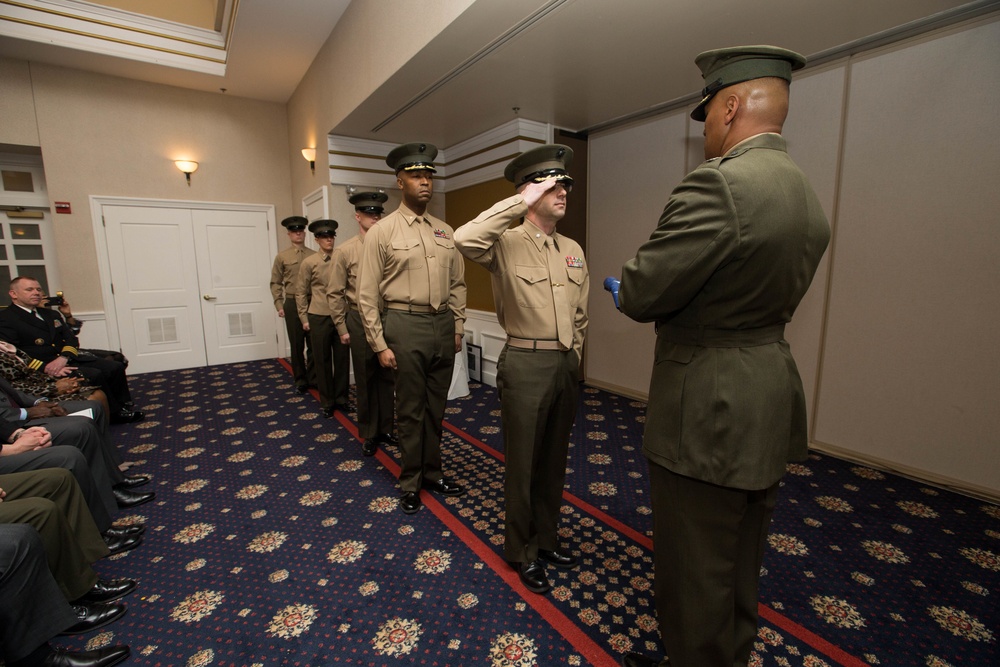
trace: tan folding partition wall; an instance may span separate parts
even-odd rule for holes
[[[785,128],[790,153],[809,175],[835,230],[831,246],[788,334],[808,391],[813,444],[834,452],[988,496],[1000,497],[1000,349],[1000,147],[996,127],[1000,96],[1000,22],[997,15],[807,70],[792,83],[792,110]],[[683,110],[591,137],[590,258],[595,283],[615,273],[653,229],[672,186],[701,159],[701,124],[689,121]],[[588,378],[594,383],[641,396],[647,391],[652,360],[653,326],[633,324],[615,311],[599,289],[592,292]]]

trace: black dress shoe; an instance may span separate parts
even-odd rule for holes
[[[111,537],[104,535],[104,541],[110,551],[109,555],[113,555],[131,550],[139,546],[143,540],[143,535],[138,535]]]
[[[326,418],[332,418],[334,411],[334,406],[327,406],[321,408],[321,414]]]
[[[56,648],[41,662],[41,667],[111,667],[120,663],[128,658],[130,654],[130,648],[126,645],[121,645],[80,652],[71,652],[61,648]]]
[[[146,529],[144,525],[138,524],[139,525],[134,525],[119,527],[113,526],[109,528],[103,533],[103,537],[117,538],[128,537],[143,535]]]
[[[308,392],[308,386],[304,384],[298,384],[300,385],[296,385],[296,391],[301,394],[304,394]]]
[[[141,475],[128,476],[114,486],[121,488],[133,488],[147,484],[152,478],[148,475]]]
[[[380,433],[375,438],[376,441],[384,446],[398,446],[400,440],[396,436],[390,433]]]
[[[126,612],[128,608],[122,603],[97,603],[81,605],[73,605],[73,610],[79,622],[59,634],[66,635],[86,633],[100,628],[121,618]]]
[[[143,421],[145,417],[144,411],[123,409],[111,416],[111,423],[134,423]]]
[[[116,486],[112,490],[117,503],[118,507],[123,509],[135,507],[155,499],[155,492],[137,493],[124,488],[120,488]]]
[[[557,550],[551,551],[542,549],[538,549],[538,556],[543,560],[557,567],[564,569],[572,569],[577,567],[579,563],[577,557],[570,554],[561,552]]]
[[[426,481],[422,484],[422,488],[439,494],[443,496],[450,497],[461,496],[466,492],[463,486],[444,478],[439,481],[434,481],[430,480]]]
[[[351,409],[349,404],[345,403],[335,403],[333,407],[336,410],[341,412],[345,414],[349,413]]]
[[[537,560],[527,563],[510,562],[509,564],[518,572],[521,581],[529,591],[539,594],[544,594],[550,590],[551,586],[546,576],[545,569],[541,562]]]
[[[364,456],[369,457],[374,455],[377,449],[378,442],[374,439],[366,439],[362,446],[362,452]]]
[[[637,653],[628,653],[623,656],[622,662],[623,667],[662,667],[670,664],[668,659],[665,658],[662,662]]]
[[[77,604],[87,604],[109,602],[123,597],[134,591],[137,586],[137,582],[131,579],[123,578],[108,581],[100,580],[95,584],[93,588],[76,601]]]
[[[412,514],[417,512],[421,507],[421,501],[418,493],[412,492],[406,492],[399,498],[399,505],[402,511],[407,514]]]

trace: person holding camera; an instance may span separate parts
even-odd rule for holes
[[[111,422],[128,423],[142,421],[145,416],[143,412],[134,409],[123,364],[81,352],[76,335],[52,309],[40,307],[43,295],[40,283],[34,278],[19,276],[11,280],[9,293],[12,305],[0,312],[0,339],[11,343],[31,357],[29,368],[43,369],[46,374],[55,377],[64,377],[75,371],[85,378],[89,383],[100,387],[108,397]]]

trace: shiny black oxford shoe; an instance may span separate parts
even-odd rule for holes
[[[143,421],[145,419],[145,415],[143,411],[137,410],[122,409],[117,413],[111,415],[111,422],[116,424],[135,423]]]
[[[541,562],[537,559],[527,563],[509,562],[509,565],[516,570],[523,585],[530,591],[539,594],[547,593],[551,587],[546,575],[545,569]]]
[[[142,542],[144,538],[141,534],[137,535],[109,536],[105,534],[102,536],[110,551],[109,555],[113,555],[131,550],[139,546]]]
[[[120,526],[113,526],[108,529],[101,535],[106,538],[120,538],[143,535],[146,529],[145,526],[141,524],[118,527]]]
[[[94,587],[75,602],[81,604],[105,603],[119,599],[129,594],[135,590],[137,586],[137,582],[131,579],[124,578],[112,580],[98,580]]]
[[[413,514],[420,510],[422,504],[418,493],[414,492],[406,492],[399,498],[399,506],[402,511],[407,514]]]
[[[120,645],[85,651],[73,652],[60,648],[55,648],[44,659],[41,663],[41,667],[112,667],[126,660],[130,655],[130,648],[126,645]]]
[[[115,603],[97,603],[73,605],[72,609],[76,615],[78,621],[72,626],[59,634],[66,635],[81,634],[93,631],[119,619],[126,613],[127,608],[123,603],[117,602]]]
[[[542,549],[538,549],[538,556],[543,560],[550,564],[563,569],[571,569],[576,568],[579,564],[578,558],[570,554],[555,550],[551,551]]]
[[[427,480],[423,482],[422,487],[423,488],[446,497],[462,496],[466,491],[462,486],[445,478],[438,481]]]
[[[147,484],[151,479],[150,475],[138,474],[140,475],[127,476],[120,482],[115,485],[116,487],[129,489]]]
[[[135,507],[155,499],[155,492],[138,493],[116,486],[111,489],[119,508],[125,509]]]

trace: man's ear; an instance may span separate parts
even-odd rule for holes
[[[401,178],[397,174],[397,178],[396,180],[398,189],[402,190],[403,188],[403,182]]]
[[[730,94],[726,100],[726,112],[724,118],[724,122],[726,125],[731,124],[734,119],[736,114],[740,107],[740,100],[738,96],[734,94]]]

